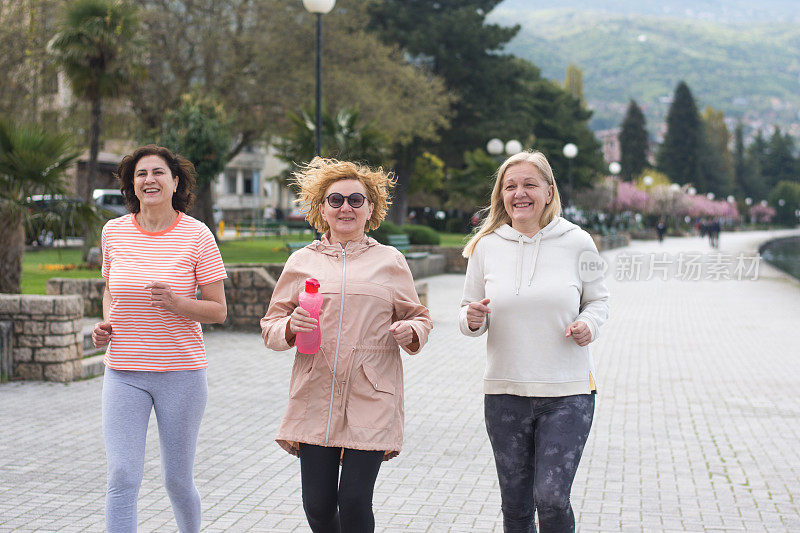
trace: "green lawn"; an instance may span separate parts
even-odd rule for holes
[[[74,278],[100,278],[100,269],[51,270],[44,268],[44,265],[77,265],[82,264],[81,249],[77,248],[49,248],[40,250],[26,251],[23,258],[21,286],[22,292],[26,294],[46,294],[46,281],[53,277]]]
[[[46,294],[46,281],[53,277],[76,278],[100,278],[100,269],[48,270],[42,265],[77,265],[81,263],[81,250],[76,248],[64,249],[52,248],[47,249],[26,251],[23,260],[22,283],[22,292],[28,294]],[[279,237],[258,238],[224,242],[219,246],[225,263],[253,263],[284,262],[289,255],[286,249],[286,242],[310,242],[313,237],[308,234],[292,234]],[[458,234],[441,234],[441,246],[462,247],[466,241],[466,236]]]

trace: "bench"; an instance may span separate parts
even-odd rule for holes
[[[430,252],[409,252],[410,248],[410,243],[409,236],[404,233],[402,234],[388,234],[388,243],[403,253],[407,258],[414,259],[420,259],[428,256]]]
[[[409,238],[407,234],[403,233],[404,234],[390,234],[387,236],[389,245],[394,247],[400,251],[404,253],[410,249],[410,243]]]
[[[308,241],[304,241],[302,242],[288,242],[286,246],[290,254],[306,246],[312,242]]]

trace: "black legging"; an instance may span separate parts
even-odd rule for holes
[[[372,509],[372,500],[375,481],[384,456],[384,451],[370,451],[347,449],[320,446],[301,443],[299,451],[301,466],[302,493],[303,505],[309,525],[314,533],[357,533],[374,531],[374,517]],[[341,456],[341,479],[339,475],[340,458]]]
[[[538,513],[540,533],[572,533],[575,528],[574,514],[570,502],[571,487],[591,427],[594,410],[594,396],[589,394],[559,397],[525,397],[505,394],[485,396],[485,417],[487,430],[493,450],[499,480],[505,533],[535,533],[534,510]]]

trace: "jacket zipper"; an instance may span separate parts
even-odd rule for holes
[[[343,312],[345,293],[346,267],[346,248],[347,244],[346,242],[343,248],[342,246],[342,257],[343,261],[341,293],[339,326],[338,327],[336,347],[333,369],[331,372],[332,386],[329,408],[329,413],[326,430],[325,445],[327,445],[329,440],[330,428],[334,396],[336,389],[336,371],[338,360],[338,356],[340,345],[341,332],[342,328]]]

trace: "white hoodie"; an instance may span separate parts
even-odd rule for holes
[[[589,234],[565,219],[557,217],[531,239],[508,225],[502,226],[478,242],[469,260],[459,318],[460,330],[467,336],[479,336],[488,330],[486,371],[484,379],[484,393],[551,397],[590,393],[594,388],[594,366],[589,346],[581,347],[570,337],[565,337],[565,330],[570,323],[580,319],[588,324],[594,342],[609,313],[608,294],[602,275],[592,281],[581,281],[598,276],[580,275],[579,262],[591,254],[598,259],[597,249]],[[481,328],[472,332],[467,325],[466,314],[468,303],[488,298],[491,311]]]

